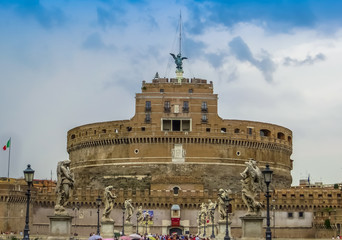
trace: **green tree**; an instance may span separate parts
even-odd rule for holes
[[[326,219],[324,223],[325,228],[327,229],[331,229],[331,224],[329,219]]]

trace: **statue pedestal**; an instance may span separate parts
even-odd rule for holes
[[[125,229],[124,227],[125,235],[129,236],[128,235],[135,233],[135,231],[133,231],[133,225],[134,224],[130,223],[125,222]]]
[[[240,217],[240,218],[242,222],[242,239],[264,239],[265,232],[263,230],[263,223],[264,217],[258,216],[243,216],[245,217]]]
[[[224,220],[219,220],[218,223],[218,232],[216,236],[216,239],[223,240],[226,234],[226,221]],[[231,224],[232,222],[228,220],[228,230],[229,236],[232,240],[231,229]]]
[[[139,225],[139,231],[141,232],[138,232],[142,235],[151,233],[150,232],[150,226],[145,224],[141,224],[143,225]]]
[[[101,221],[101,236],[104,238],[113,238],[114,236],[114,221],[112,220],[113,221],[107,220],[103,221]]]
[[[50,231],[49,235],[48,240],[60,240],[69,239],[70,237],[71,232],[72,218],[74,217],[68,216],[48,216],[49,220],[50,218],[50,222],[49,231]]]

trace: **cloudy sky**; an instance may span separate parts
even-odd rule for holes
[[[298,185],[299,179],[310,176],[312,181],[322,181],[326,183],[341,182],[342,164],[342,16],[342,0],[311,1],[283,0],[244,1],[240,0],[208,1],[184,0],[165,1],[121,0],[1,0],[0,5],[0,101],[2,106],[0,116],[0,142],[2,147],[11,136],[12,140],[10,177],[20,177],[29,162],[35,170],[37,178],[49,178],[52,170],[54,179],[57,162],[69,158],[66,149],[66,135],[68,130],[79,125],[96,122],[127,119],[134,115],[134,96],[140,89],[142,80],[151,81],[157,71],[163,77],[174,77],[174,67],[169,52],[177,52],[177,31],[180,11],[182,12],[183,28],[183,55],[189,58],[184,64],[185,76],[204,78],[214,82],[214,90],[219,96],[219,114],[222,118],[260,121],[285,126],[293,131],[293,185]],[[0,151],[0,176],[7,176],[8,151]]]

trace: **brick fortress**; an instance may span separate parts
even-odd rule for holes
[[[218,97],[213,91],[213,83],[202,79],[176,79],[156,78],[150,83],[142,82],[142,93],[136,94],[136,112],[134,117],[129,120],[95,123],[77,127],[68,131],[67,148],[71,162],[71,170],[74,172],[77,186],[82,188],[88,186],[96,188],[103,188],[108,185],[112,185],[117,188],[136,188],[154,190],[198,190],[224,188],[230,188],[235,192],[240,191],[240,173],[245,167],[245,163],[250,158],[257,159],[259,167],[264,167],[267,162],[274,171],[274,187],[279,188],[286,188],[290,187],[292,180],[291,176],[292,164],[290,157],[292,153],[292,133],[289,129],[272,124],[252,121],[232,120],[223,119],[217,114]]]

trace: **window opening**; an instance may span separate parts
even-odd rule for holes
[[[141,127],[141,131],[145,131],[145,127]]]
[[[206,132],[210,132],[210,128],[206,128]]]
[[[208,112],[207,106],[207,102],[202,102],[201,109],[202,112]]]
[[[189,113],[189,102],[188,101],[184,101],[183,104],[183,112],[187,113],[188,111]]]
[[[202,121],[202,123],[207,123],[208,119],[207,120],[207,115],[205,114],[203,114],[201,119]]]
[[[150,115],[149,113],[146,113],[145,121],[146,123],[150,123],[151,120]]]
[[[189,119],[163,119],[162,122],[162,131],[184,131],[188,132],[191,131],[191,120]]]
[[[226,133],[226,128],[221,128],[221,133]]]
[[[260,136],[263,137],[270,137],[271,133],[269,130],[265,129],[261,129],[260,132]]]
[[[174,120],[173,119],[172,124],[173,131],[180,131],[181,127],[181,121],[179,120]]]
[[[169,101],[165,101],[164,104],[164,112],[170,113],[169,112],[171,111],[170,102]]]
[[[235,130],[234,128],[234,133],[240,133],[240,129],[236,128]]]
[[[280,132],[277,133],[277,138],[283,140],[285,140],[285,136],[284,133]]]
[[[182,120],[181,124],[182,122],[182,130],[185,131],[190,131],[190,120]]]
[[[145,104],[145,111],[151,111],[151,101],[146,101]]]

